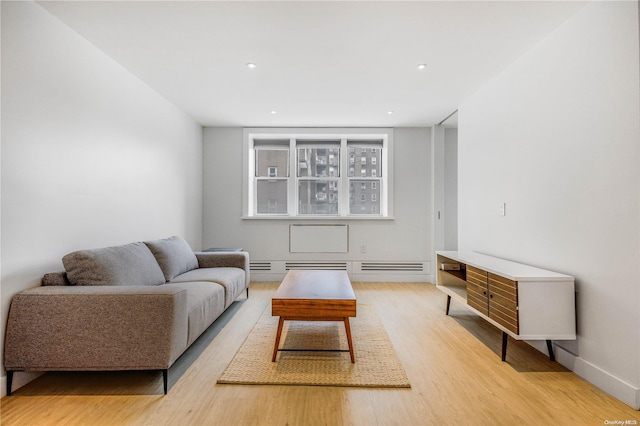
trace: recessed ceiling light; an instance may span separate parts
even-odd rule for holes
[[[269,113],[273,114],[277,114],[277,111],[273,110]]]
[[[252,69],[256,68],[258,66],[254,63],[248,63],[246,64],[247,68]]]
[[[417,66],[418,70],[422,70],[426,69],[427,65],[425,64],[420,64]]]
[[[395,112],[391,110],[390,110],[386,112],[388,113],[387,114],[391,115]]]

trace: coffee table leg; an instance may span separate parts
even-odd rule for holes
[[[348,317],[344,317],[344,321],[347,339],[348,341],[351,363],[355,363],[355,358],[353,345],[352,340],[350,325]]]
[[[277,332],[274,349],[272,358],[272,362],[275,362],[276,360],[277,355],[278,351],[279,343],[284,322],[284,318],[280,316],[279,320]]]

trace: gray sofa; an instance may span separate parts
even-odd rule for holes
[[[77,251],[62,257],[65,271],[45,274],[41,286],[21,292],[13,297],[8,315],[4,351],[4,365],[7,372],[7,396],[11,393],[13,373],[20,371],[162,370],[166,395],[168,369],[189,346],[245,291],[249,295],[249,257],[247,252],[193,252],[186,242],[177,236],[166,239],[98,249]]]

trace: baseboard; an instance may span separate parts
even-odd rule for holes
[[[423,283],[431,283],[431,275],[416,274],[406,275],[395,273],[355,273],[351,273],[350,276],[351,281],[358,282],[400,282]]]
[[[585,380],[628,405],[636,410],[640,410],[640,389],[614,376],[591,363],[577,356],[560,346],[554,344],[554,354],[557,362]],[[545,342],[531,341],[526,342],[547,356],[547,351]]]

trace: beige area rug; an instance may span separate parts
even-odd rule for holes
[[[281,336],[280,348],[291,349],[339,349],[347,352],[284,351],[279,353],[276,362],[271,361],[279,317],[272,317],[269,305],[217,382],[221,384],[265,384],[338,386],[400,388],[409,388],[410,384],[403,367],[375,310],[371,305],[357,304],[357,317],[350,319],[355,357],[355,364],[350,363],[347,340],[343,322],[308,322],[286,321]]]

